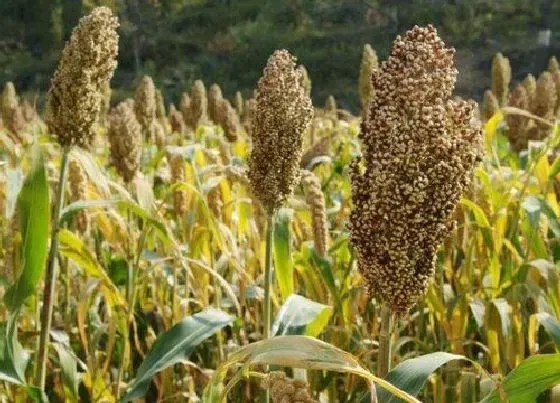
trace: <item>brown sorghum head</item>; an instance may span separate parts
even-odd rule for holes
[[[69,165],[69,174],[68,178],[71,195],[71,202],[87,200],[88,192],[88,180],[80,162],[75,158],[71,158]],[[79,210],[74,217],[74,223],[78,232],[86,232],[89,226],[89,217],[86,210]]]
[[[481,108],[481,117],[483,122],[488,121],[493,115],[499,111],[500,107],[497,99],[492,91],[487,89],[484,93]]]
[[[491,79],[492,91],[498,100],[500,107],[506,104],[508,96],[508,90],[511,79],[511,69],[509,59],[505,57],[500,53],[497,53],[492,60],[491,75],[492,81]]]
[[[163,124],[165,124],[166,117],[166,113],[165,102],[162,92],[158,89],[156,89],[156,118]]]
[[[288,378],[283,371],[272,371],[267,376],[263,383],[263,387],[270,390],[270,396],[272,403],[318,403],[311,396],[308,389],[309,387],[305,381]]]
[[[169,109],[169,114],[168,118],[172,131],[172,132],[177,133],[183,134],[185,132],[185,128],[186,128],[183,116],[175,107],[172,103]]]
[[[231,105],[228,100],[223,98],[220,102],[218,106],[217,115],[217,120],[224,132],[226,139],[230,142],[235,142],[238,137],[238,131],[240,126],[239,119],[235,110]]]
[[[17,108],[19,103],[15,87],[12,82],[7,82],[4,87],[1,97],[0,104],[0,116],[5,123],[8,119],[9,120],[13,110]]]
[[[160,150],[161,150],[165,147],[166,143],[166,132],[165,128],[162,123],[158,120],[157,120],[152,123],[153,128],[151,130],[153,134],[156,147]],[[178,115],[182,118],[180,114]]]
[[[189,95],[185,92],[186,93],[182,93],[179,106],[180,111],[183,117],[183,119],[185,123],[186,124],[193,129],[196,128],[191,126],[191,99]]]
[[[250,97],[245,103],[243,111],[242,120],[243,125],[246,132],[250,136],[252,136],[253,130],[252,131],[255,118],[257,107],[256,99]]]
[[[302,183],[305,189],[307,205],[309,205],[311,212],[312,228],[315,248],[317,252],[321,257],[326,258],[327,256],[329,237],[325,198],[321,187],[321,183],[318,177],[312,172],[304,170],[302,174]]]
[[[171,183],[175,184],[184,182],[186,180],[185,161],[183,155],[176,153],[170,153],[168,156],[168,160],[170,165],[171,177]],[[176,215],[182,215],[186,212],[187,208],[187,195],[185,190],[178,189],[174,191],[173,200],[174,208]]]
[[[529,109],[530,111],[534,110],[535,105],[536,93],[536,81],[535,77],[531,74],[528,74],[525,78],[522,83],[525,88],[526,89],[529,103]]]
[[[215,123],[219,122],[218,111],[221,102],[223,98],[222,92],[218,84],[213,83],[208,92],[208,115],[211,121]]]
[[[507,135],[513,150],[517,152],[527,148],[527,144],[528,140],[527,135],[527,131],[529,120],[527,117],[515,114],[508,114],[506,117],[508,128]],[[525,86],[522,84],[518,84],[515,89],[511,94],[508,102],[508,106],[525,110],[529,110],[529,100]]]
[[[143,130],[145,139],[149,141],[152,136],[151,130],[153,122],[156,118],[156,111],[157,107],[156,96],[156,89],[152,78],[148,76],[144,76],[138,85],[135,94],[135,115]]]
[[[372,72],[378,68],[378,60],[376,52],[369,44],[365,44],[363,49],[358,82],[358,92],[363,112],[367,110],[370,102],[374,95],[374,89],[371,80]]]
[[[191,90],[190,103],[190,109],[189,124],[194,130],[199,125],[206,122],[207,118],[208,101],[206,91],[204,84],[201,80],[196,80],[193,85]]]
[[[433,25],[424,28],[416,26],[406,33],[404,37],[397,36],[388,59],[371,77],[376,92],[359,136],[362,142],[362,157],[355,159],[350,166],[353,206],[349,222],[352,243],[357,252],[359,268],[371,293],[389,306],[394,313],[405,313],[425,291],[434,272],[436,250],[453,226],[453,211],[469,181],[474,167],[480,155],[482,135],[479,122],[473,118],[476,103],[450,99],[457,74],[453,61],[454,49],[445,47]]]
[[[294,187],[299,181],[299,165],[302,153],[303,134],[313,117],[313,109],[311,99],[306,95],[305,88],[301,86],[301,70],[296,69],[296,60],[287,50],[278,50],[269,58],[263,74],[259,81],[256,101],[257,106],[252,129],[252,149],[249,159],[249,178],[254,195],[259,198],[268,213],[274,212],[293,192]]]
[[[94,136],[94,126],[99,116],[103,100],[103,91],[112,77],[117,64],[116,58],[118,51],[118,35],[116,31],[119,24],[108,7],[97,7],[87,16],[82,18],[77,27],[73,31],[69,41],[65,47],[57,69],[53,77],[47,97],[47,108],[45,120],[51,132],[57,136],[59,144],[63,146],[71,146],[75,145],[87,148],[92,144]]]
[[[555,56],[551,56],[549,59],[548,66],[548,71],[552,73],[559,71],[560,71],[560,66],[556,57]]]
[[[328,136],[326,136],[317,141],[313,144],[306,150],[302,156],[300,164],[301,168],[307,168],[309,164],[313,161],[314,158],[325,155],[328,155],[331,142],[331,138]]]
[[[537,82],[534,108],[532,112],[536,115],[553,123],[556,117],[555,113],[557,100],[556,87],[552,72],[544,71],[539,77]],[[530,138],[534,140],[544,139],[551,132],[551,126],[536,121],[536,128],[531,131]]]
[[[139,167],[142,150],[142,130],[141,126],[137,120],[133,111],[126,101],[119,104],[111,113],[108,134],[111,150],[111,159],[117,170],[126,183],[130,182],[134,177]]]

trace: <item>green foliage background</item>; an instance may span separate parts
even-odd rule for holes
[[[384,57],[395,34],[403,32],[414,24],[435,23],[445,41],[458,48],[457,61],[461,73],[457,91],[464,96],[478,97],[489,84],[487,74],[492,54],[500,50],[510,58],[515,77],[520,78],[528,72],[541,71],[548,57],[560,50],[560,0],[526,1],[522,0],[247,0],[1,0],[0,5],[0,83],[11,79],[19,89],[32,92],[45,90],[65,40],[81,15],[98,5],[110,6],[121,18],[121,42],[120,65],[113,86],[118,89],[114,101],[127,95],[142,74],[151,74],[169,99],[173,100],[198,77],[207,83],[218,82],[229,97],[239,88],[246,95],[250,94],[268,57],[274,49],[284,47],[296,54],[309,71],[314,84],[313,96],[316,104],[322,104],[329,94],[334,94],[341,106],[357,110],[356,86],[361,49],[364,43],[370,43]],[[553,34],[548,48],[538,47],[538,31],[549,28]]]

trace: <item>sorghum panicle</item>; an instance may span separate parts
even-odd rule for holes
[[[378,60],[376,52],[369,44],[365,44],[363,49],[358,82],[358,92],[362,108],[362,111],[367,111],[370,102],[374,95],[374,90],[371,79],[371,76],[374,70],[378,69]]]
[[[191,92],[190,99],[190,109],[189,120],[188,124],[194,129],[201,124],[206,123],[207,119],[208,102],[206,90],[204,84],[201,80],[196,80],[193,85]]]
[[[108,132],[108,136],[110,143],[111,159],[117,170],[126,183],[132,181],[139,167],[142,150],[142,128],[128,102],[124,101],[119,104],[112,112],[110,118],[110,124]]]
[[[548,66],[548,71],[552,73],[559,71],[560,71],[560,66],[556,57],[555,56],[551,56],[549,59]]]
[[[156,118],[156,111],[157,107],[156,96],[156,89],[152,78],[148,76],[144,76],[137,87],[135,94],[135,104],[134,108],[136,117],[142,128],[145,140],[148,141],[152,140],[152,125]]]
[[[237,91],[235,95],[234,104],[235,109],[239,117],[243,117],[244,107],[244,100],[241,92]]]
[[[528,137],[527,136],[527,132],[529,121],[527,117],[515,114],[507,114],[506,119],[508,126],[507,135],[513,150],[517,152],[527,148]],[[518,84],[515,89],[511,94],[509,99],[508,106],[525,110],[529,110],[529,99],[526,88],[523,84]]]
[[[482,135],[479,121],[473,118],[476,103],[450,99],[457,73],[453,63],[454,49],[445,47],[433,25],[423,28],[416,26],[406,33],[404,37],[397,36],[389,57],[373,75],[372,80],[376,93],[359,136],[362,142],[362,157],[354,160],[350,167],[353,206],[349,222],[352,243],[357,252],[359,268],[371,293],[385,303],[396,313],[405,313],[425,291],[434,272],[436,250],[453,227],[453,213],[464,189],[468,186],[473,169],[480,156]]]
[[[116,31],[119,24],[108,7],[96,7],[89,16],[82,17],[77,27],[73,31],[69,41],[65,47],[57,69],[54,74],[47,97],[47,104],[45,120],[51,132],[56,135],[59,143],[63,146],[70,146],[75,145],[87,148],[92,144],[95,133],[93,129],[101,110],[103,99],[103,89],[108,85],[117,65],[116,57],[118,52],[118,35]]]
[[[252,149],[249,159],[249,178],[253,194],[258,197],[266,210],[271,215],[293,192],[295,186],[299,181],[299,166],[302,154],[303,134],[313,117],[313,107],[310,99],[301,83],[301,70],[296,69],[296,60],[287,50],[277,50],[269,59],[265,68],[263,76],[259,79],[256,102],[257,106],[252,129]]]
[[[231,105],[228,100],[223,98],[220,102],[218,106],[217,115],[217,121],[221,126],[224,132],[225,138],[230,142],[234,142],[237,140],[239,127],[240,126],[239,119],[235,110]]]
[[[170,125],[173,132],[176,133],[184,134],[186,126],[184,121],[183,114],[178,111],[172,103],[169,109],[169,113],[168,120]]]
[[[329,240],[328,227],[325,198],[321,186],[319,178],[312,172],[304,170],[302,176],[302,183],[305,189],[307,204],[310,206],[311,214],[313,235],[315,248],[318,254],[323,258],[327,257],[328,245]]]
[[[168,155],[168,160],[170,165],[171,175],[171,183],[174,184],[185,182],[186,178],[185,162],[183,156],[177,153],[172,153]],[[174,191],[173,198],[173,202],[175,213],[181,217],[187,210],[187,195],[185,190],[180,189]]]
[[[532,74],[528,74],[525,78],[522,83],[525,88],[526,89],[529,103],[529,109],[530,111],[534,110],[535,105],[536,93],[536,87],[537,87],[535,78]]]
[[[222,92],[218,84],[213,83],[208,92],[208,115],[211,121],[215,123],[219,122],[219,115],[218,117],[219,112],[220,104],[223,98]]]
[[[319,403],[310,396],[307,383],[305,381],[288,378],[283,371],[271,371],[263,382],[263,387],[270,390],[270,396],[272,403]]]
[[[491,90],[486,90],[483,95],[483,99],[481,107],[481,117],[483,122],[488,121],[493,115],[499,111],[500,107],[497,99],[494,94]]]
[[[504,57],[501,53],[497,53],[492,60],[491,75],[491,79],[492,91],[498,100],[500,107],[506,104],[508,97],[508,90],[511,79],[511,66],[508,58]]]
[[[80,162],[74,158],[70,160],[69,167],[69,174],[68,179],[72,202],[87,200],[88,192],[88,180]],[[89,226],[89,217],[86,210],[83,209],[78,211],[74,217],[74,222],[78,232],[83,233],[87,231]]]
[[[535,104],[532,112],[536,115],[552,123],[556,117],[555,113],[556,109],[557,99],[556,87],[553,76],[549,71],[544,71],[538,78],[536,87]],[[545,138],[551,132],[551,126],[536,121],[536,126],[533,130],[533,134],[531,135],[531,139],[538,140]]]
[[[299,69],[301,73],[300,78],[301,76],[300,83],[301,85],[305,90],[306,95],[310,97],[311,95],[312,84],[307,70],[303,65],[299,65],[301,66],[298,66],[298,71]]]

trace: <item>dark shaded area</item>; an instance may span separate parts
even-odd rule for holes
[[[520,79],[528,72],[537,73],[543,69],[549,56],[560,53],[560,0],[533,1],[515,0],[279,0],[1,0],[0,8],[0,83],[11,79],[19,89],[31,92],[46,90],[65,40],[81,15],[98,5],[107,5],[117,13],[121,21],[121,47],[118,72],[113,82],[116,100],[128,96],[142,74],[150,74],[164,91],[168,100],[177,100],[181,92],[188,88],[194,79],[201,78],[208,84],[218,82],[229,97],[239,88],[246,96],[250,94],[269,55],[277,48],[288,48],[307,68],[313,82],[313,97],[316,104],[322,105],[329,94],[333,94],[341,106],[357,110],[356,86],[362,45],[369,42],[383,59],[395,36],[415,24],[435,23],[446,43],[457,47],[457,63],[461,73],[457,87],[459,95],[478,98],[489,83],[490,59],[495,52],[500,51],[510,58],[515,79]],[[549,36],[548,45],[541,44]]]

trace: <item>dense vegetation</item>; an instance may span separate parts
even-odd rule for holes
[[[297,402],[419,402],[558,402],[560,398],[560,155],[560,63],[552,56],[536,79],[530,74],[517,84],[511,76],[524,76],[500,53],[493,57],[481,106],[453,97],[455,51],[445,46],[433,26],[412,28],[394,42],[386,64],[378,65],[371,47],[364,47],[352,87],[360,90],[360,113],[350,113],[329,96],[324,107],[312,106],[310,77],[286,49],[264,56],[254,95],[231,94],[197,80],[179,97],[165,97],[156,82],[146,74],[134,86],[134,97],[118,102],[119,90],[110,91],[119,50],[129,51],[117,32],[118,21],[108,7],[96,7],[78,23],[59,58],[42,113],[12,82],[5,82],[0,100],[0,402],[246,401]],[[177,4],[160,2],[161,11]]]
[[[362,44],[370,42],[382,57],[386,55],[393,37],[414,24],[436,23],[444,40],[459,49],[457,63],[463,73],[458,82],[459,95],[477,98],[489,84],[487,72],[492,54],[500,51],[508,55],[516,69],[517,78],[529,72],[536,73],[544,68],[548,56],[559,52],[560,21],[556,17],[560,11],[560,2],[550,0],[533,1],[517,0],[472,1],[416,0],[397,1],[369,0],[322,0],[288,1],[266,0],[79,0],[3,0],[0,4],[0,83],[11,79],[20,89],[32,92],[45,91],[64,43],[80,16],[96,5],[109,5],[120,17],[122,50],[119,56],[119,68],[112,87],[126,92],[115,97],[117,101],[129,94],[144,74],[151,75],[167,96],[175,98],[196,79],[220,84],[226,95],[231,96],[238,90],[249,96],[268,56],[277,48],[286,48],[298,56],[309,71],[313,81],[313,98],[317,104],[323,104],[328,95],[333,94],[343,106],[354,111],[358,109],[355,85]],[[550,48],[540,48],[537,43],[538,31],[550,29],[552,33]]]

